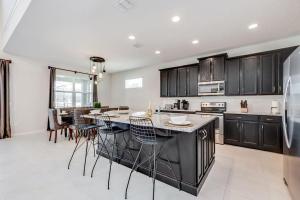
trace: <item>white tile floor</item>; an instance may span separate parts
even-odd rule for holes
[[[47,134],[36,134],[34,135],[20,136],[7,140],[0,140],[0,200],[61,200],[65,199],[72,200],[90,200],[94,199],[109,200],[120,200],[124,199],[124,191],[129,172],[129,169],[121,165],[115,164],[112,170],[111,191],[106,189],[108,166],[108,162],[104,158],[100,159],[96,169],[94,178],[92,180],[88,175],[83,178],[82,173],[83,155],[76,155],[72,164],[71,170],[67,171],[67,162],[74,146],[74,142],[69,142],[62,137],[58,138],[57,144],[47,142]],[[180,191],[161,182],[157,182],[156,195],[157,200],[240,200],[289,200],[290,198],[286,188],[282,180],[282,156],[277,154],[224,145],[217,145],[216,162],[198,197],[195,197],[187,193]],[[152,183],[150,178],[138,173],[134,173],[132,179],[129,192],[129,200],[138,200],[151,199]],[[89,173],[94,159],[90,156],[87,171]]]

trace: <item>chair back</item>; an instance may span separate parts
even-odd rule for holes
[[[85,109],[74,109],[73,120],[73,124],[77,126],[89,124],[91,120],[86,118],[83,118],[82,115],[86,115],[90,113],[90,111]]]
[[[151,143],[156,142],[156,135],[155,130],[153,126],[152,120],[150,118],[140,117],[136,117],[130,116],[130,131],[133,136],[138,142],[142,143],[146,143],[150,142]]]
[[[106,134],[112,134],[112,132],[113,134],[112,123],[110,119],[109,115],[105,114],[101,114],[100,116],[97,116],[96,123],[99,127],[100,132]]]
[[[118,110],[129,110],[129,107],[127,106],[120,106],[119,105]]]
[[[57,110],[55,109],[49,109],[48,112],[49,121],[49,125],[51,130],[57,130],[59,126],[57,115]]]

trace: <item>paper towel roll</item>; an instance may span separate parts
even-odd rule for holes
[[[276,100],[272,101],[272,103],[271,107],[274,108],[279,108],[279,101],[274,101]]]

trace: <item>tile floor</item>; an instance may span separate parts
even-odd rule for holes
[[[74,142],[68,142],[64,137],[58,137],[58,144],[48,143],[46,134],[33,134],[35,135],[18,136],[12,139],[4,140],[0,140],[0,200],[90,200],[94,199],[109,200],[123,200],[125,187],[129,172],[129,169],[121,165],[115,164],[112,169],[111,190],[107,191],[106,186],[108,170],[108,161],[102,158],[100,159],[92,179],[88,175],[83,178],[82,173],[83,155],[76,155],[72,164],[71,170],[67,170],[67,161],[74,146]],[[198,197],[195,197],[187,193],[180,191],[161,182],[157,182],[156,193],[156,200],[250,200],[291,200],[282,179],[282,156],[278,154],[225,145],[217,145],[216,158],[216,162]],[[151,179],[139,173],[134,173],[132,179],[129,191],[129,200],[144,200],[151,199],[152,185]],[[89,174],[92,164],[93,158],[91,155],[87,167],[87,171]]]

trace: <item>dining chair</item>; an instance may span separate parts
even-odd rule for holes
[[[69,124],[67,123],[61,122],[63,123],[59,123],[58,120],[57,110],[55,109],[49,109],[48,114],[49,119],[50,131],[49,141],[51,141],[52,134],[53,130],[55,132],[55,136],[54,143],[58,142],[57,141],[57,131],[60,130],[61,130],[61,135],[63,131],[63,130],[68,128],[69,126]]]

